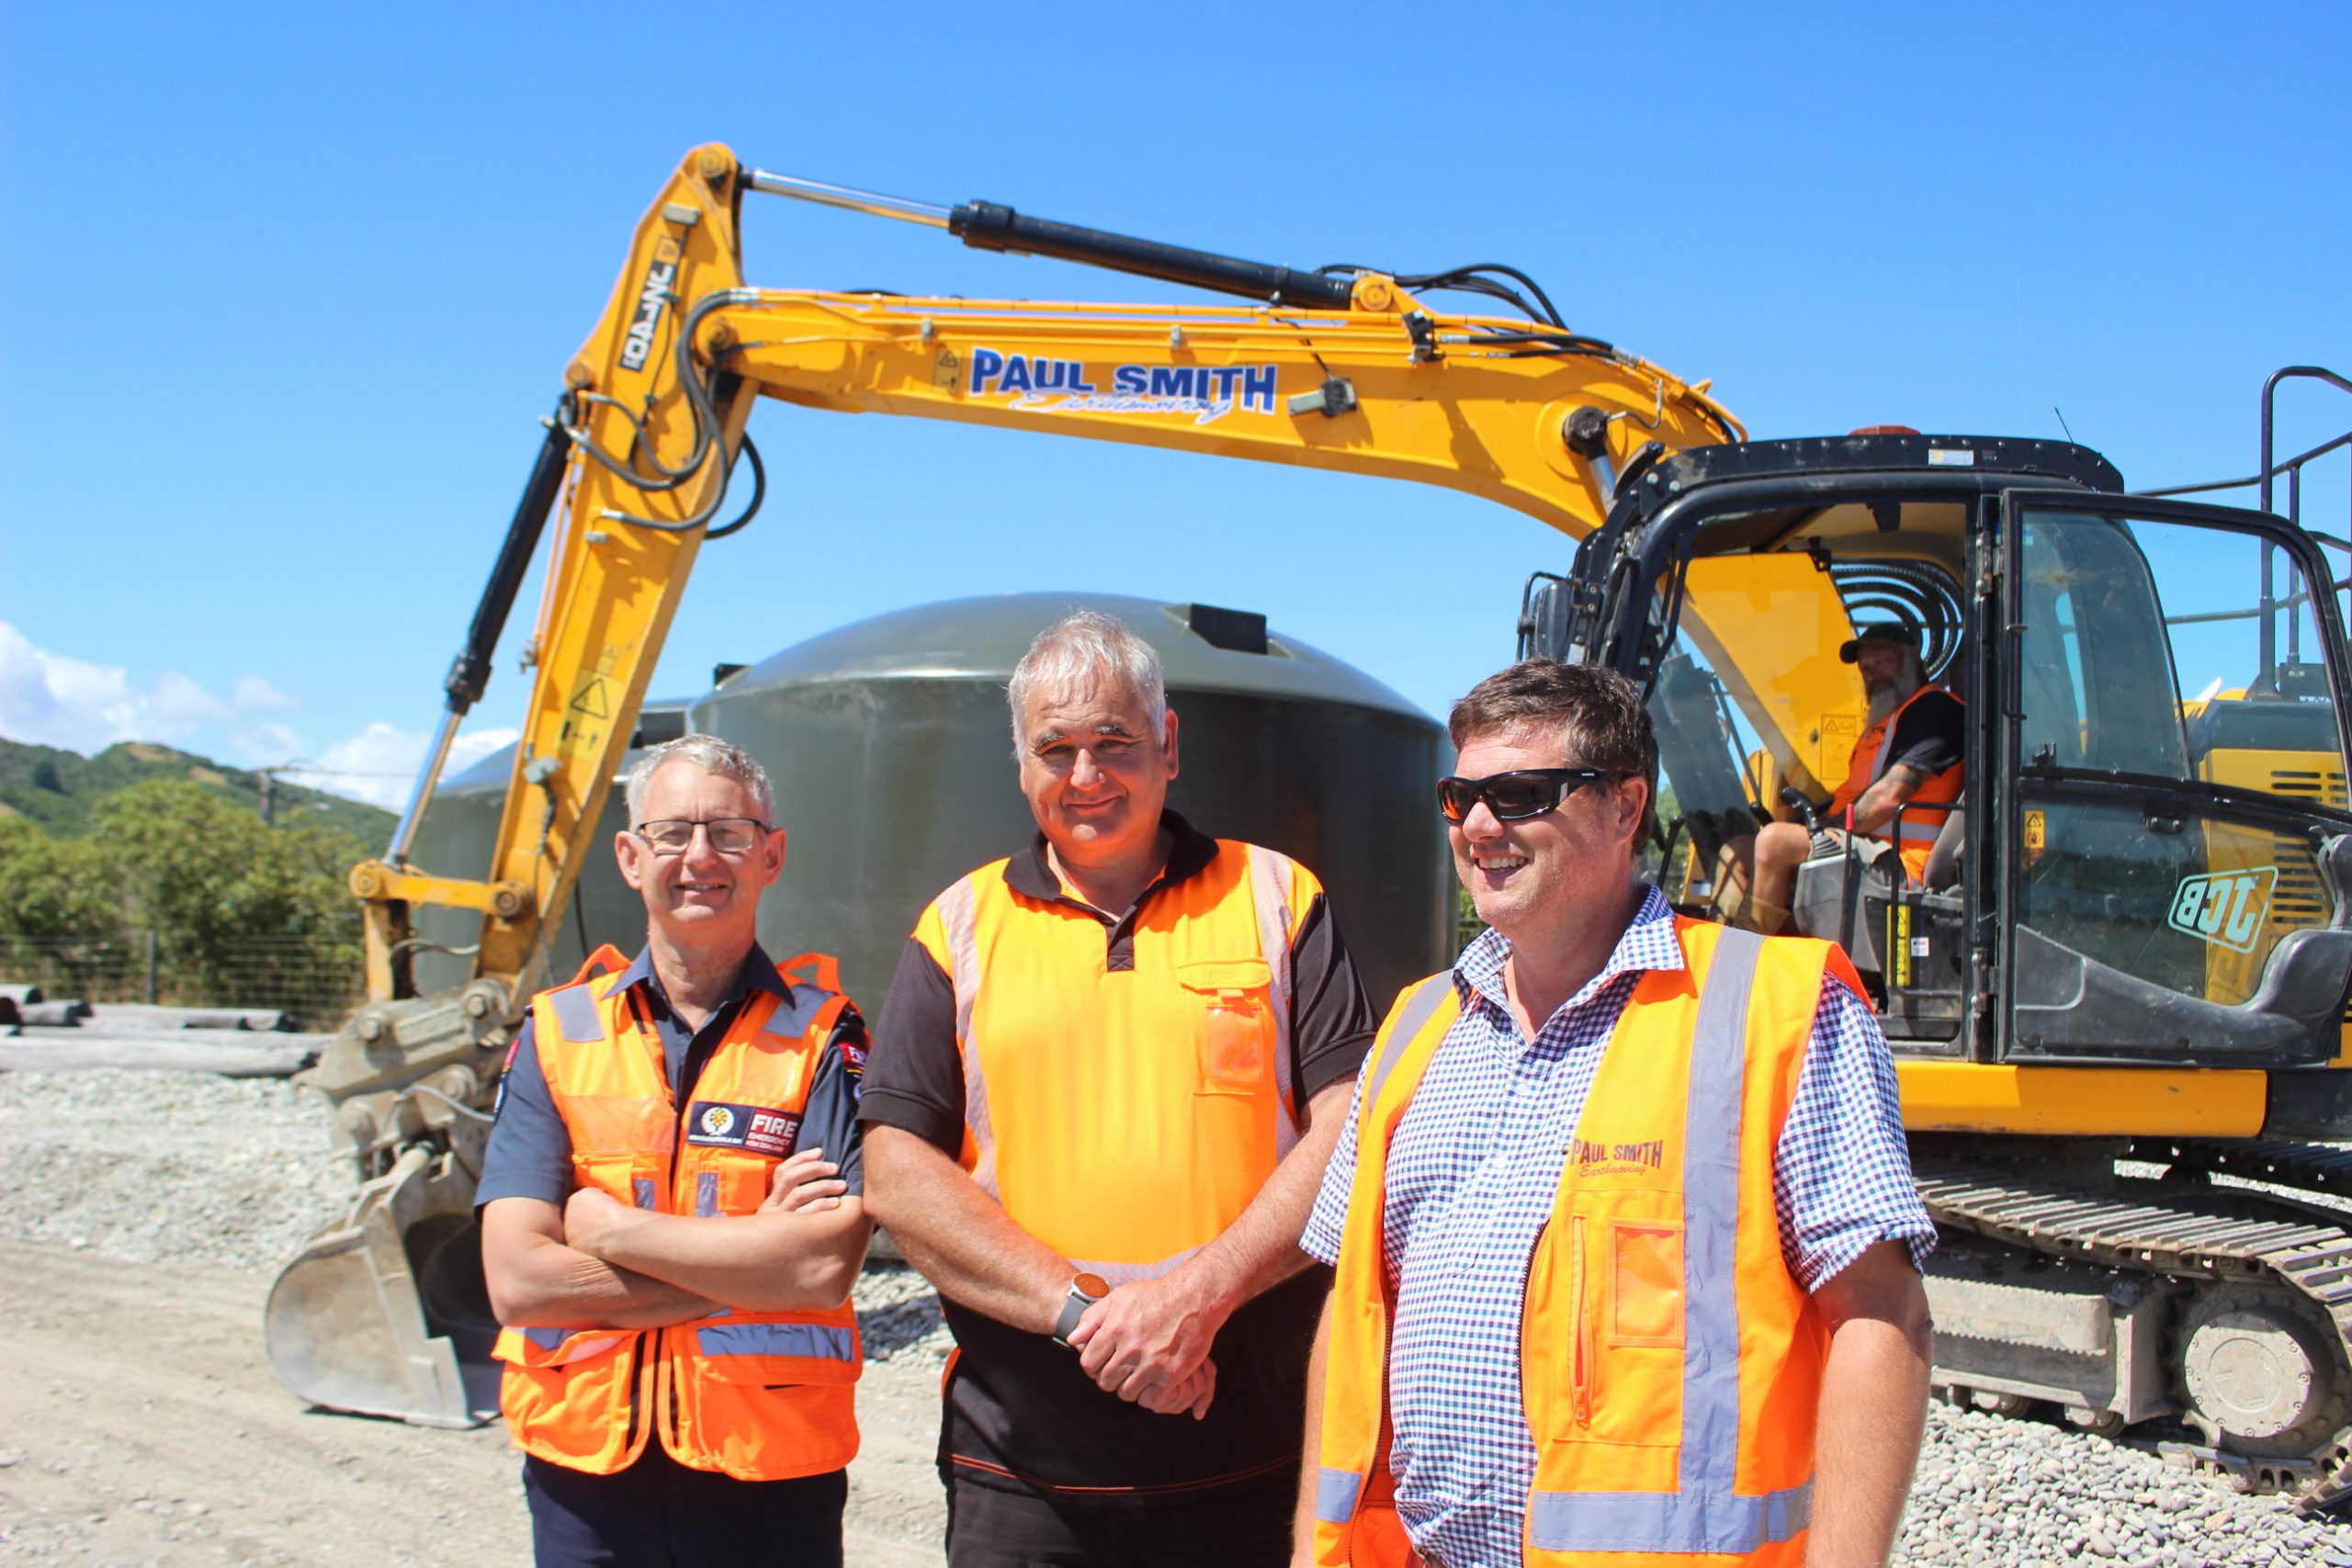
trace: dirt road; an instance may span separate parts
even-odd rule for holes
[[[448,1433],[311,1410],[275,1382],[262,1355],[259,1328],[268,1274],[187,1262],[134,1263],[93,1253],[0,1239],[0,1562],[54,1561],[154,1565],[527,1564],[530,1547],[515,1457],[500,1427]],[[877,1568],[938,1562],[943,1514],[932,1457],[937,1421],[936,1368],[908,1362],[869,1364],[859,1390],[864,1450],[852,1470],[847,1561]]]

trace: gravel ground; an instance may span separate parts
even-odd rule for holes
[[[333,1147],[326,1114],[283,1081],[230,1078],[198,1073],[99,1068],[83,1072],[0,1072],[0,1236],[94,1250],[134,1262],[187,1260],[275,1270],[321,1225],[337,1217],[356,1186],[348,1160]],[[876,1360],[941,1367],[952,1344],[928,1282],[903,1262],[876,1259],[854,1292],[867,1355]]]
[[[936,1295],[921,1274],[903,1262],[870,1258],[852,1295],[858,1314],[865,1351],[870,1360],[943,1368],[954,1342],[942,1318]]]
[[[325,1116],[285,1084],[190,1074],[100,1069],[84,1073],[0,1072],[0,1235],[135,1261],[191,1261],[272,1270],[320,1224],[334,1216],[353,1187],[347,1168],[331,1151]],[[1927,1444],[1895,1562],[1953,1568],[2028,1568],[2063,1564],[2225,1568],[2352,1568],[2352,1520],[2303,1521],[2279,1497],[2238,1495],[2218,1480],[2183,1471],[2149,1453],[2043,1421],[2008,1419],[1939,1404],[1931,1410]],[[905,1264],[876,1259],[859,1282],[856,1298],[869,1357],[914,1371],[940,1365],[950,1344],[933,1293]]]
[[[336,1217],[356,1185],[351,1167],[331,1145],[331,1122],[284,1081],[224,1077],[200,1073],[102,1068],[83,1072],[0,1073],[0,1235],[101,1252],[132,1261],[187,1260],[275,1269],[322,1224]]]
[[[1895,1560],[1897,1564],[2034,1568],[2067,1564],[2163,1565],[2169,1568],[2339,1568],[2352,1564],[2352,1521],[2301,1519],[2282,1497],[2239,1495],[2216,1478],[2188,1472],[2148,1452],[2047,1422],[2007,1418],[1939,1404],[1931,1407],[1926,1444]]]

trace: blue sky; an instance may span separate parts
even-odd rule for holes
[[[249,766],[307,758],[348,771],[326,783],[383,800],[401,795],[568,359],[605,300],[637,216],[688,147],[720,139],[755,165],[945,204],[968,199],[1295,265],[1357,260],[1409,270],[1497,259],[1534,273],[1573,324],[1702,379],[1761,436],[1898,422],[1934,431],[2058,435],[2058,416],[2141,487],[2250,473],[2262,377],[2290,361],[2352,370],[2349,10],[2340,5],[1950,7],[1402,7],[1372,4],[1321,12],[1259,6],[706,9],[675,23],[643,6],[8,7],[0,35],[0,735],[94,751],[117,738],[166,740]],[[1070,588],[1251,607],[1434,710],[1508,658],[1525,573],[1566,564],[1567,542],[1519,514],[1448,491],[1084,442],[765,406],[753,422],[773,480],[763,519],[704,556],[653,687],[699,692],[714,661],[745,661],[884,609],[974,592]],[[752,197],[744,254],[753,282],[1009,297],[1174,300],[1182,291],[1057,263],[970,253],[933,231]],[[469,731],[492,746],[520,712],[514,632]],[[2299,392],[2281,424],[2290,446],[2352,423],[2352,398]],[[2346,522],[2341,467],[2312,503]]]

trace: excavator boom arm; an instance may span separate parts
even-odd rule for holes
[[[754,184],[854,207],[837,189],[744,172],[723,146],[691,152],[644,217],[603,317],[568,369],[560,424],[572,443],[543,604],[528,651],[534,683],[492,864],[480,886],[375,862],[355,870],[353,886],[370,905],[370,989],[380,1001],[399,987],[390,953],[402,941],[407,903],[458,903],[486,910],[476,976],[505,983],[518,1006],[569,895],[700,544],[717,518],[753,401],[763,395],[813,408],[957,420],[1418,480],[1487,495],[1579,538],[1606,515],[1616,474],[1649,442],[1671,449],[1739,437],[1739,428],[1705,393],[1650,364],[1541,321],[1433,313],[1391,277],[1367,273],[1341,281],[1029,219],[990,204],[892,213],[953,228],[973,244],[1062,255],[1232,290],[1267,280],[1279,303],[1158,307],[936,299],[746,288],[741,281],[737,204]],[[1290,302],[1345,298],[1345,308]]]

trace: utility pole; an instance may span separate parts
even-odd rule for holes
[[[276,800],[275,782],[277,775],[283,773],[314,773],[321,771],[317,764],[306,759],[298,759],[254,770],[260,780],[258,807],[260,819],[265,826],[274,825]]]

